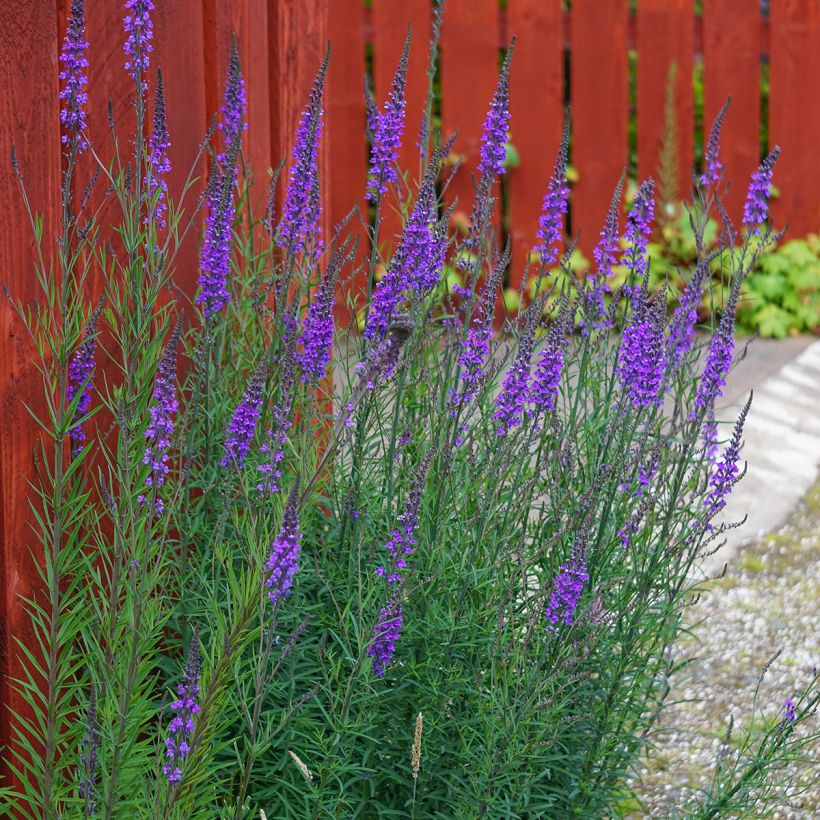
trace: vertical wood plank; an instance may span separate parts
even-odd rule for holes
[[[365,114],[364,93],[365,67],[364,32],[364,5],[362,0],[337,0],[330,5],[328,26],[331,49],[326,101],[326,135],[329,157],[329,178],[326,182],[329,224],[332,228],[356,205],[362,216],[351,223],[350,230],[359,241],[358,259],[362,259],[367,251],[364,224],[367,214],[364,192],[367,173],[367,149],[365,137]],[[339,324],[345,327],[353,317],[347,310],[342,292],[347,292],[354,298],[365,290],[366,280],[361,272],[354,282],[344,278],[341,284],[336,313]]]
[[[383,104],[389,93],[394,74],[405,40],[408,24],[412,26],[412,43],[407,75],[406,104],[406,125],[399,157],[399,165],[411,183],[419,181],[419,156],[417,141],[428,90],[427,72],[428,46],[431,29],[431,5],[429,0],[408,0],[399,4],[388,0],[375,0],[372,10],[374,66],[374,89],[378,105]],[[383,211],[380,238],[380,244],[388,248],[395,244],[396,237],[401,229],[401,219],[396,206],[389,202]]]
[[[208,119],[219,111],[223,104],[232,36],[236,35],[241,67],[246,86],[248,127],[243,138],[243,151],[246,167],[253,175],[252,203],[256,210],[263,206],[268,193],[269,169],[276,164],[271,157],[271,108],[269,58],[270,51],[269,36],[269,4],[262,0],[204,0],[204,31],[206,107]]]
[[[512,142],[518,152],[520,163],[518,167],[509,170],[508,200],[512,244],[511,287],[518,287],[529,253],[535,244],[540,209],[560,140],[563,121],[563,56],[561,0],[509,0],[507,7],[507,32],[517,38],[515,52],[511,67],[510,100]],[[533,82],[536,77],[538,91],[534,93]]]
[[[588,257],[597,240],[613,189],[627,162],[628,83],[627,60],[627,0],[600,0],[594,3],[586,2],[574,3],[571,12],[572,59],[571,66],[571,101],[573,109],[572,146],[572,163],[579,173],[579,179],[573,190],[571,201],[571,229],[574,235],[581,231],[581,246]]]
[[[0,277],[14,298],[29,306],[36,296],[33,268],[35,243],[9,159],[14,144],[32,208],[45,217],[44,238],[46,249],[57,225],[61,160],[58,93],[58,17],[56,3],[22,3],[0,0],[4,23],[0,30],[0,116],[4,125],[0,130],[0,270]],[[19,675],[15,637],[35,646],[21,600],[32,595],[40,581],[30,555],[39,553],[30,526],[28,481],[34,476],[33,450],[39,433],[22,402],[42,411],[41,381],[31,362],[33,352],[26,333],[7,299],[0,297],[0,425],[4,431],[0,441],[0,710],[0,743],[5,747],[10,739],[11,724],[7,709],[24,712],[22,701],[11,690],[9,680]],[[0,775],[10,775],[5,765],[0,763]]]
[[[498,6],[496,0],[451,0],[447,4],[441,35],[441,89],[442,127],[445,138],[458,129],[458,136],[453,150],[463,156],[463,162],[448,191],[449,199],[458,198],[457,215],[464,220],[469,219],[474,197],[474,177],[480,156],[480,142],[484,120],[497,83],[499,66]]]
[[[301,114],[307,103],[312,85],[325,53],[329,36],[329,0],[303,0],[297,3],[278,3],[269,8],[269,77],[271,132],[271,153],[277,163],[281,158],[285,160],[285,171],[280,177],[279,193],[284,193],[295,135]],[[328,176],[328,140],[323,138],[320,148],[319,165],[322,195],[322,234],[327,237],[329,229]],[[282,195],[277,198],[281,207]]]
[[[771,4],[769,146],[780,145],[782,153],[775,170],[774,180],[781,196],[772,203],[772,215],[777,225],[788,224],[790,238],[820,229],[820,91],[820,5],[813,0],[778,0]]]
[[[694,39],[694,0],[640,0],[637,11],[637,116],[638,172],[639,180],[654,176],[659,201],[665,196],[672,200],[685,198],[689,192],[693,159],[693,136],[694,132],[692,82]],[[665,114],[671,67],[674,63],[674,89],[675,137],[677,146],[676,161],[673,178],[665,180],[661,172],[661,154],[666,131]]]
[[[758,0],[705,0],[703,16],[704,101],[704,140],[708,139],[708,134],[715,117],[729,96],[732,102],[723,123],[720,156],[725,168],[725,179],[731,184],[723,199],[730,219],[737,224],[741,217],[746,185],[759,160],[760,86],[760,36],[761,20]]]
[[[165,86],[167,121],[171,144],[169,150],[171,169],[168,182],[170,196],[178,202],[208,125],[208,118],[206,113],[203,20],[202,6],[197,3],[179,3],[175,4],[157,4],[155,12],[155,48],[152,56],[154,67],[162,70]],[[198,230],[189,232],[177,256],[174,282],[188,298],[194,297],[198,275]],[[185,196],[183,226],[191,216],[199,193],[205,185],[206,163],[202,156],[193,171],[193,176],[200,179]],[[202,220],[194,215],[194,225],[198,227]]]

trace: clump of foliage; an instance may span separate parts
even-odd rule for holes
[[[690,211],[699,255],[669,320],[665,291],[650,297],[647,248],[653,220],[654,184],[643,181],[620,233],[621,183],[616,185],[590,277],[577,281],[559,250],[567,205],[567,130],[547,186],[538,234],[532,300],[497,337],[492,325],[509,253],[496,245],[493,222],[508,125],[509,49],[487,114],[469,227],[459,238],[448,230],[453,205],[442,200],[453,142],[432,131],[428,100],[416,183],[407,196],[395,161],[403,134],[408,41],[386,103],[369,102],[371,223],[352,213],[328,235],[322,232],[319,162],[326,58],[301,119],[281,205],[249,217],[247,180],[240,174],[245,111],[245,85],[234,46],[217,131],[205,141],[211,176],[200,195],[172,192],[162,81],[149,65],[152,2],[128,0],[126,66],[133,80],[137,130],[99,170],[110,190],[108,222],[74,196],[78,155],[87,151],[83,6],[74,0],[63,57],[65,165],[61,222],[56,244],[37,231],[39,305],[15,304],[34,345],[43,382],[42,431],[32,511],[42,586],[25,604],[35,642],[18,644],[20,710],[12,716],[13,745],[3,752],[16,779],[3,789],[4,810],[25,817],[269,817],[382,816],[594,817],[609,813],[624,800],[628,772],[644,750],[678,664],[669,651],[682,627],[682,612],[699,590],[695,569],[729,526],[720,516],[739,477],[745,408],[731,430],[719,432],[712,414],[733,359],[735,310],[748,272],[777,237],[767,222],[767,187],[778,152],[768,156],[752,180],[738,246],[727,229],[713,251],[703,241],[721,175],[716,123]],[[788,706],[747,764],[717,779],[702,808],[747,806],[785,753],[805,744],[819,692],[813,677],[802,691],[784,693]],[[713,338],[702,345],[693,332],[710,265],[720,257],[728,267],[728,296]],[[197,292],[186,298],[175,285],[176,259],[204,207]],[[382,212],[400,197],[405,221],[392,256],[382,258]],[[333,314],[340,282],[348,293],[343,315],[364,315],[363,332],[345,334]],[[441,279],[448,262],[463,274],[454,289]],[[628,271],[621,286],[610,286],[616,264]],[[103,292],[89,293],[95,272]]]

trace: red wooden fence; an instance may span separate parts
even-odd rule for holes
[[[507,0],[503,12],[497,0],[449,0],[441,39],[441,111],[444,130],[460,128],[456,150],[464,156],[464,167],[452,190],[468,212],[482,123],[495,84],[499,51],[514,33],[518,39],[511,86],[512,136],[521,164],[508,172],[506,188],[516,271],[533,243],[541,199],[560,134],[563,104],[569,100],[573,111],[572,162],[581,176],[572,193],[572,223],[588,248],[597,235],[614,184],[628,160],[628,48],[637,50],[637,141],[639,174],[656,172],[670,61],[678,66],[674,100],[681,160],[679,190],[685,193],[693,150],[692,64],[703,58],[706,127],[729,93],[733,98],[721,150],[733,185],[728,204],[730,215],[739,216],[746,180],[760,157],[761,60],[770,64],[769,133],[784,151],[774,178],[782,194],[773,207],[778,223],[790,222],[793,235],[820,228],[820,4],[814,0],[775,0],[770,20],[760,19],[759,0],[704,0],[702,17],[694,15],[694,0],[639,0],[637,14],[629,14],[627,0],[575,0],[571,13],[563,13],[561,0]],[[370,8],[361,0],[156,0],[154,66],[162,66],[166,79],[174,185],[178,189],[223,91],[230,34],[236,32],[248,87],[249,119],[245,155],[256,175],[260,200],[267,189],[267,169],[289,152],[294,128],[328,40],[332,43],[322,164],[326,224],[334,223],[362,198],[366,171],[363,89],[369,48],[377,97],[383,101],[410,22],[414,37],[408,89],[408,121],[401,163],[415,175],[419,112],[426,93],[426,46],[432,19],[430,0],[374,0]],[[0,277],[24,303],[35,298],[31,268],[33,245],[7,159],[14,142],[33,207],[45,215],[47,236],[53,229],[60,174],[58,56],[68,0],[0,0],[0,123]],[[36,577],[30,562],[26,479],[33,474],[34,428],[20,402],[37,398],[38,385],[24,335],[6,300],[0,306],[0,587],[2,678],[13,671],[10,635],[25,635],[18,597],[31,593]],[[105,111],[109,98],[121,124],[131,116],[122,52],[121,14],[114,0],[86,0],[90,49],[90,130],[95,139],[107,145]],[[178,264],[179,285],[190,294],[197,276],[194,243]],[[0,690],[0,702],[11,703],[8,689]]]

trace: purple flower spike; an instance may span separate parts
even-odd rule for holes
[[[789,723],[794,723],[796,719],[796,714],[795,705],[793,699],[789,698],[784,701],[784,722]]]
[[[166,112],[162,72],[158,70],[154,108],[153,129],[148,145],[149,151],[150,171],[145,182],[149,201],[153,207],[153,216],[158,226],[166,229],[167,197],[168,189],[167,176],[170,172],[171,168],[168,152],[170,141],[167,129]]]
[[[223,134],[224,139],[225,151],[218,156],[219,162],[225,165],[231,145],[238,145],[242,132],[247,129],[246,115],[247,105],[245,82],[241,72],[237,43],[234,36],[232,43],[228,69],[228,76],[223,106],[220,108],[221,120],[218,127]]]
[[[548,630],[554,633],[559,622],[569,627],[573,624],[576,610],[585,586],[589,578],[582,550],[576,552],[569,561],[561,565],[553,583],[553,589],[545,611],[545,617],[548,623]]]
[[[704,502],[705,511],[704,516],[706,522],[710,521],[726,506],[726,500],[739,479],[740,471],[738,465],[739,456],[742,445],[742,436],[744,424],[753,398],[749,397],[735,424],[732,436],[724,451],[722,456],[709,480],[709,491]]]
[[[692,276],[686,286],[670,323],[667,344],[668,357],[673,368],[677,369],[691,349],[694,342],[698,308],[701,302],[704,286],[709,274],[709,258],[700,259]]]
[[[371,643],[367,654],[373,658],[373,669],[376,677],[382,678],[392,659],[403,624],[403,616],[402,607],[395,597],[387,606],[381,609],[379,619],[372,634]]]
[[[509,249],[506,249],[495,266],[480,299],[474,309],[469,328],[459,342],[461,348],[458,363],[460,368],[458,389],[450,391],[451,416],[456,417],[458,406],[469,404],[475,396],[484,377],[484,369],[489,358],[490,339],[492,334],[492,321],[495,308],[496,294],[509,261]]]
[[[152,43],[153,35],[153,24],[150,17],[150,12],[154,10],[154,3],[150,0],[126,0],[125,7],[128,13],[124,19],[124,26],[127,37],[124,49],[127,57],[125,67],[136,83],[139,83],[141,92],[145,91],[147,87],[145,79],[149,65],[149,56],[153,49]]]
[[[596,265],[595,272],[587,278],[584,301],[583,333],[587,336],[594,332],[605,332],[612,328],[612,320],[608,313],[604,296],[610,292],[608,281],[612,275],[613,267],[617,262],[619,221],[618,216],[624,180],[622,175],[613,193],[605,222],[600,235],[600,240],[592,252]]]
[[[759,225],[767,220],[768,214],[768,204],[772,174],[774,166],[780,154],[780,146],[775,146],[770,153],[766,156],[752,176],[745,202],[742,223],[749,229],[759,229]]]
[[[201,712],[197,700],[200,691],[199,680],[200,659],[198,641],[198,630],[195,629],[182,682],[177,687],[178,698],[170,704],[170,708],[175,714],[168,726],[168,734],[165,739],[166,753],[166,760],[162,770],[164,775],[172,786],[178,783],[182,778],[184,761],[191,749],[190,740],[196,728],[196,716]]]
[[[551,413],[556,406],[564,363],[564,346],[568,329],[569,309],[563,309],[551,328],[546,342],[534,370],[528,397],[530,405],[527,411],[528,416],[536,418],[542,413]]]
[[[386,192],[389,183],[395,183],[397,179],[395,164],[397,160],[405,123],[405,101],[406,78],[411,38],[409,32],[393,80],[390,93],[382,112],[376,110],[369,112],[369,126],[372,137],[369,172],[370,176],[367,185],[367,199],[375,204],[381,195]]]
[[[167,464],[168,454],[174,430],[174,418],[179,406],[176,390],[176,358],[181,329],[179,321],[162,356],[156,373],[151,406],[149,410],[150,422],[145,432],[147,445],[143,459],[143,463],[150,466],[151,472],[146,479],[146,485],[155,489],[164,484],[169,469]],[[157,498],[156,505],[158,513],[162,512],[162,502]]]
[[[618,358],[617,371],[623,392],[636,410],[662,402],[661,390],[666,362],[666,354],[664,341],[665,300],[659,295],[651,311],[646,302],[647,296],[646,279],[636,294],[633,304],[632,320],[624,329]]]
[[[632,207],[627,217],[625,236],[628,246],[623,256],[622,263],[629,266],[637,279],[643,276],[647,273],[647,250],[648,240],[651,233],[651,224],[654,218],[654,179],[649,178],[642,183],[638,190]]]
[[[390,557],[389,566],[379,565],[375,574],[386,579],[388,584],[392,585],[400,581],[403,573],[407,566],[407,559],[414,553],[415,539],[415,533],[419,526],[420,507],[422,498],[429,460],[425,460],[416,468],[412,485],[405,502],[404,511],[397,516],[398,526],[392,531],[391,536],[384,546]]]
[[[521,424],[530,388],[530,374],[536,325],[540,317],[543,306],[543,300],[539,300],[530,307],[528,319],[520,338],[515,358],[503,381],[501,390],[496,400],[496,409],[492,417],[497,424],[496,433],[499,437],[507,435],[513,428]]]
[[[76,457],[82,450],[86,437],[83,427],[79,420],[89,412],[93,390],[92,379],[96,364],[95,358],[97,326],[103,303],[102,299],[91,314],[85,329],[84,339],[75,352],[68,366],[68,382],[66,390],[66,399],[70,404],[79,392],[82,392],[72,418],[72,428],[69,432],[72,457]]]
[[[708,410],[713,406],[716,399],[722,395],[728,373],[732,363],[734,346],[735,294],[731,292],[717,330],[711,338],[705,366],[697,389],[693,407],[690,413],[690,420],[696,417],[698,408]]]
[[[291,427],[290,417],[293,400],[293,388],[295,380],[295,361],[296,357],[295,344],[297,325],[295,313],[285,315],[281,347],[282,353],[277,362],[280,376],[278,401],[274,407],[272,415],[272,425],[267,432],[267,441],[260,446],[260,450],[267,458],[257,466],[257,470],[263,477],[257,485],[257,490],[264,494],[274,494],[280,491],[279,480],[282,476],[280,465],[285,458],[284,447],[287,442],[287,430]]]
[[[301,545],[301,536],[298,510],[299,504],[299,480],[297,476],[287,501],[281,528],[271,545],[271,551],[265,566],[267,573],[265,584],[267,588],[267,595],[274,607],[283,599],[289,595],[293,584],[293,578],[298,570]]]
[[[88,81],[86,70],[89,64],[86,54],[89,44],[85,39],[85,25],[83,0],[73,0],[60,59],[63,66],[58,78],[65,83],[58,97],[64,102],[60,114],[60,120],[65,132],[60,139],[67,146],[75,142],[79,153],[87,147],[87,141],[80,135],[86,126],[86,114],[85,109],[88,99],[87,89]]]
[[[81,743],[80,764],[78,768],[79,779],[78,790],[79,795],[84,801],[84,814],[88,817],[92,816],[96,807],[95,797],[97,766],[97,757],[100,740],[99,724],[98,723],[96,690],[92,687],[89,697],[85,732]]]
[[[242,399],[235,410],[228,428],[224,443],[224,453],[219,465],[224,467],[231,466],[243,468],[255,434],[256,426],[261,415],[263,400],[263,392],[266,374],[266,364],[263,358],[250,380]]]
[[[537,235],[540,241],[534,250],[540,254],[542,265],[546,267],[555,263],[558,258],[558,248],[554,246],[564,237],[564,225],[570,189],[566,183],[566,173],[568,157],[569,135],[569,118],[564,123],[563,133],[552,176],[549,183],[547,192],[544,197]]]
[[[313,85],[308,104],[302,115],[296,134],[289,179],[277,241],[278,245],[293,254],[305,250],[312,241],[314,250],[319,249],[318,153],[323,124],[323,93],[329,55],[326,54]]]
[[[344,255],[344,249],[336,249],[331,256],[326,272],[312,299],[304,320],[301,338],[302,350],[296,357],[302,369],[302,381],[317,384],[325,375],[327,366],[330,362],[334,327],[333,308],[335,291],[341,269],[353,259],[354,253]]]
[[[705,188],[720,181],[723,169],[723,164],[718,158],[720,135],[724,118],[731,100],[727,100],[716,117],[711,129],[704,154],[704,170],[699,179],[700,184]]]
[[[199,291],[196,298],[196,303],[202,305],[206,319],[220,311],[232,299],[227,287],[230,271],[231,239],[235,211],[234,190],[244,114],[244,82],[241,75],[235,42],[232,49],[223,110],[222,129],[226,137],[225,152],[219,156],[220,163],[214,166],[208,192],[208,217],[200,258]]]
[[[494,94],[484,123],[481,141],[479,171],[483,180],[492,180],[493,176],[505,174],[505,167],[507,134],[510,116],[509,109],[509,71],[513,48],[512,43],[505,57],[500,73],[496,90]]]

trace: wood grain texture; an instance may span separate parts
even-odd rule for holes
[[[173,280],[187,298],[193,299],[198,277],[198,229],[202,221],[201,215],[192,214],[199,194],[204,186],[207,169],[204,155],[193,165],[209,123],[209,117],[206,109],[205,56],[202,6],[197,3],[176,3],[172,4],[157,4],[155,12],[155,44],[153,58],[154,65],[162,70],[164,78],[168,127],[171,143],[169,150],[171,169],[168,182],[171,197],[178,202],[189,174],[198,179],[187,193],[182,204],[184,210],[183,227],[192,215],[195,221],[177,255]]]
[[[409,0],[399,3],[388,0],[375,0],[372,9],[374,66],[374,90],[378,104],[383,105],[387,97],[407,33],[408,25],[412,26],[412,42],[408,67],[406,97],[406,124],[398,163],[409,180],[411,191],[418,181],[420,172],[417,141],[428,91],[427,73],[429,52],[428,43],[431,31],[431,5],[429,0]],[[380,231],[380,244],[388,254],[395,245],[401,226],[400,206],[386,199]]]
[[[331,44],[331,56],[328,77],[326,115],[326,140],[328,144],[329,163],[326,196],[329,225],[334,226],[356,205],[360,215],[351,222],[349,230],[359,240],[359,253],[353,267],[367,254],[367,234],[364,227],[367,212],[364,195],[367,173],[367,148],[365,136],[365,108],[364,97],[365,63],[363,18],[365,8],[360,0],[336,0],[329,8],[328,31]],[[359,303],[366,287],[365,275],[361,271],[355,279],[344,278],[342,285],[355,303]],[[340,289],[336,312],[338,324],[346,328],[355,314],[355,310],[349,313]],[[349,270],[342,273],[348,278]]]
[[[44,237],[52,237],[58,216],[61,153],[58,99],[58,17],[56,4],[42,2],[21,4],[3,0],[0,5],[4,23],[0,30],[0,115],[3,125],[0,129],[0,279],[14,298],[29,306],[36,296],[34,270],[35,244],[17,182],[10,165],[11,150],[14,145],[32,209],[45,217]],[[7,299],[0,300],[0,445],[0,706],[4,711],[0,724],[0,745],[8,744],[10,727],[6,708],[22,711],[20,699],[10,690],[9,678],[19,675],[14,638],[32,644],[31,631],[20,600],[33,594],[38,586],[38,575],[31,556],[39,553],[31,528],[28,482],[34,478],[34,447],[39,435],[22,402],[27,402],[37,409],[42,405],[36,400],[43,387],[31,361],[33,351],[26,333]],[[3,765],[0,774],[8,774]]]
[[[790,237],[794,238],[809,232],[820,232],[820,81],[820,4],[813,0],[777,0],[771,7],[769,145],[780,145],[782,153],[774,172],[773,181],[781,194],[772,204],[772,215],[777,225],[782,226],[788,223]]]
[[[514,58],[511,65],[510,100],[512,142],[518,152],[520,165],[508,171],[508,195],[510,228],[512,244],[511,286],[518,287],[530,251],[535,244],[540,208],[554,164],[554,158],[559,146],[563,121],[563,57],[561,0],[509,0],[507,7],[507,30],[509,35],[517,37]],[[533,89],[532,78],[538,78],[537,89]]]
[[[474,198],[474,180],[480,156],[480,143],[483,124],[498,80],[499,60],[498,10],[496,0],[451,0],[447,4],[441,35],[441,61],[442,126],[445,139],[457,130],[458,136],[453,150],[463,156],[463,162],[448,191],[449,200],[458,198],[457,214],[463,219],[469,218]],[[498,184],[494,192],[499,195]]]
[[[641,0],[637,12],[637,107],[638,175],[641,180],[654,176],[659,203],[665,197],[671,200],[685,199],[689,192],[693,159],[693,106],[692,83],[694,40],[694,0]],[[673,77],[674,138],[677,146],[675,167],[671,179],[664,179],[661,170],[661,154],[667,130],[666,117],[666,104],[670,81]]]
[[[627,61],[627,0],[600,0],[596,2],[574,3],[571,13],[572,57],[571,68],[571,101],[573,108],[573,126],[572,163],[580,175],[571,197],[571,229],[574,234],[581,233],[581,246],[588,257],[597,240],[612,192],[627,163],[628,84]]]
[[[253,174],[252,203],[256,211],[264,206],[268,192],[271,166],[277,163],[271,155],[271,129],[270,84],[273,78],[270,69],[271,57],[269,15],[275,13],[271,5],[263,0],[204,0],[205,104],[208,118],[221,109],[225,92],[232,37],[236,36],[241,68],[246,85],[247,105],[247,127],[243,139],[243,159],[246,171]]]
[[[724,121],[720,149],[720,158],[725,167],[725,178],[731,185],[723,197],[729,218],[737,224],[741,218],[746,186],[760,158],[759,126],[760,122],[760,41],[761,21],[758,0],[706,0],[704,7],[703,28],[704,92],[704,140],[708,139],[708,134],[715,117],[727,99],[731,96],[731,104]]]

